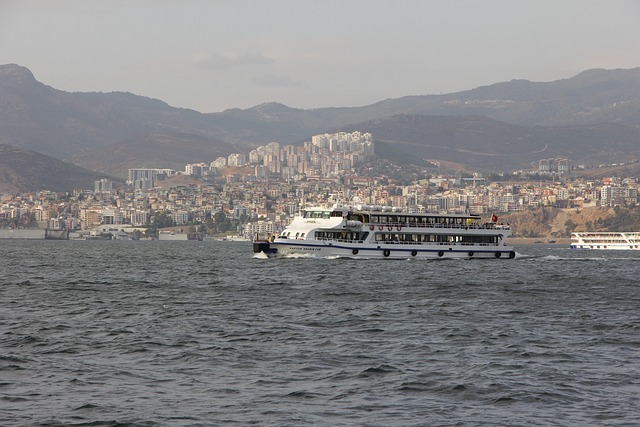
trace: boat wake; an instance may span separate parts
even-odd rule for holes
[[[519,252],[516,251],[515,254],[515,258],[513,259],[523,259],[532,258],[532,256],[531,255],[523,254]]]
[[[540,256],[532,255],[525,255],[521,258],[528,258],[534,260],[546,261],[550,262],[561,261],[595,262],[599,262],[618,261],[636,261],[640,260],[640,257],[607,257],[603,256],[583,257],[561,256],[557,255],[544,255]],[[520,257],[516,256],[516,260]]]
[[[312,254],[288,254],[286,255],[280,255],[279,258],[296,259],[316,258],[320,258]]]

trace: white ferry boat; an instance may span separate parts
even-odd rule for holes
[[[271,256],[311,255],[321,257],[338,257],[394,259],[421,258],[429,259],[456,258],[515,258],[514,248],[505,241],[511,234],[511,226],[492,222],[481,223],[481,217],[477,215],[414,213],[405,213],[386,208],[362,206],[356,207],[335,204],[332,208],[315,207],[303,210],[281,233],[262,240],[254,240],[253,251]]]
[[[589,249],[612,250],[640,250],[640,232],[575,232],[571,234],[572,241],[570,247],[573,249]]]

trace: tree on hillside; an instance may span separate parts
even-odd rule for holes
[[[230,230],[234,227],[231,221],[224,212],[220,211],[214,214],[215,229],[218,232],[225,232]]]
[[[175,226],[172,216],[164,212],[159,212],[154,214],[154,216],[153,225],[157,228],[163,228]]]
[[[568,219],[564,224],[566,229],[566,233],[569,234],[573,232],[576,228],[579,225],[570,219]]]
[[[615,215],[609,218],[605,218],[602,222],[602,227],[607,229],[609,231],[631,231],[640,230],[640,207],[627,208],[623,208],[616,206],[614,210]]]

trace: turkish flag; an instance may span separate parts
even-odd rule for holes
[[[491,218],[491,221],[495,223],[496,222],[498,221],[498,218],[494,213]]]

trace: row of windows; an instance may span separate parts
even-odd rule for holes
[[[443,217],[435,216],[431,217],[419,216],[393,215],[370,215],[370,223],[381,224],[406,224],[429,225],[434,224],[457,225],[471,225],[477,222],[480,218],[462,217]]]
[[[350,213],[346,219],[360,221],[364,223],[383,224],[392,224],[418,226],[426,226],[441,225],[450,227],[459,226],[470,226],[478,223],[479,218],[465,217],[418,216],[406,215],[390,215]]]
[[[361,241],[365,240],[368,236],[370,232],[350,231],[341,231],[338,230],[334,231],[316,231],[314,235],[315,239],[322,240],[340,240]],[[298,238],[302,239],[306,236],[304,232],[300,233],[285,232],[281,234],[281,237],[286,238],[298,239]]]
[[[490,235],[456,235],[434,234],[420,234],[398,233],[375,233],[375,241],[389,242],[434,243],[478,244],[498,244],[498,236]]]
[[[590,239],[586,238],[582,241],[587,244],[623,244],[627,243],[627,239]],[[635,243],[635,240],[629,240],[630,243]]]
[[[466,244],[498,244],[498,236],[488,235],[456,235],[434,234],[389,233],[374,233],[374,240],[377,242],[396,242],[419,243],[443,243]],[[321,240],[333,240],[362,241],[366,240],[369,234],[368,232],[352,231],[315,231],[315,238]]]
[[[337,240],[360,241],[364,241],[368,236],[370,232],[352,231],[318,231],[314,233],[316,239],[325,240]]]
[[[331,217],[339,216],[341,217],[342,216],[340,212],[334,211],[304,211],[304,218],[319,218],[328,219]]]
[[[379,214],[370,214],[350,212],[347,216],[348,220],[360,221],[364,223],[385,224],[408,224],[427,225],[434,224],[457,225],[471,225],[478,222],[479,218],[471,217],[454,217],[432,216],[397,215]],[[327,219],[333,217],[341,217],[342,213],[338,211],[304,211],[304,218],[320,218]]]

